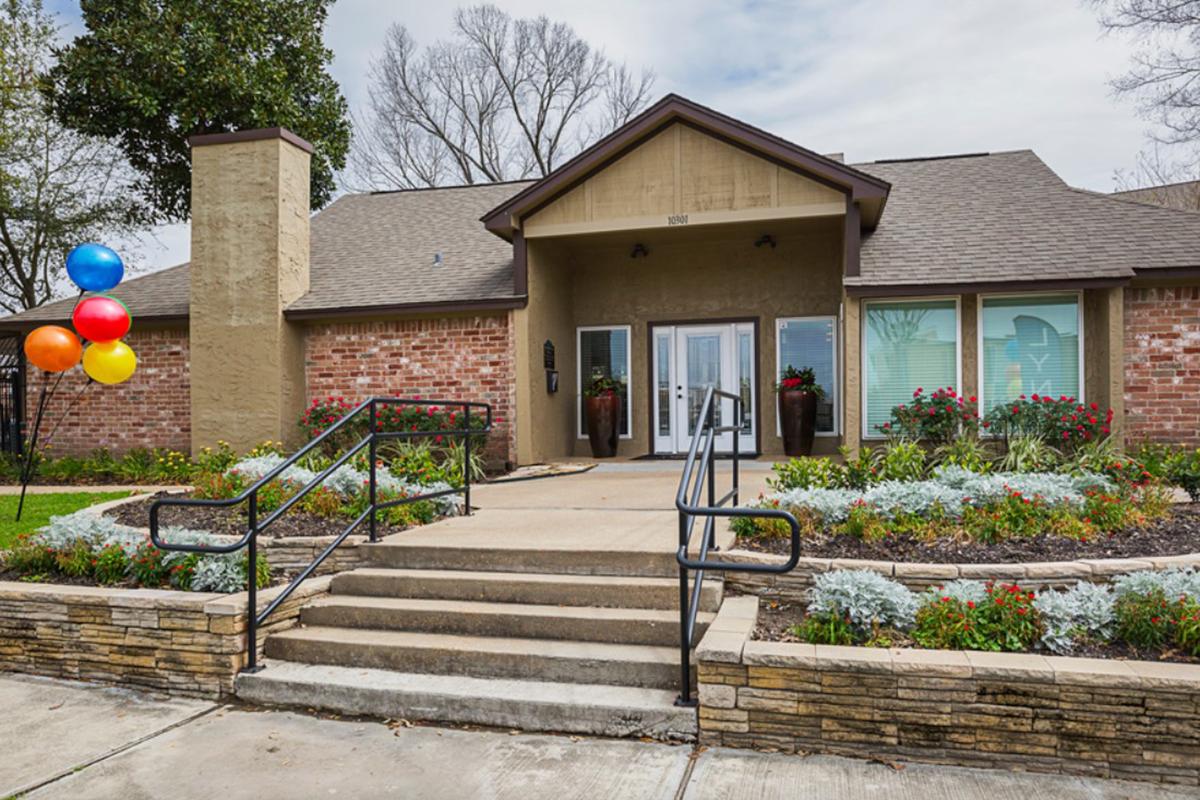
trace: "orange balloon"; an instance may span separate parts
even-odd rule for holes
[[[45,325],[35,329],[25,338],[24,351],[29,361],[34,365],[48,372],[63,372],[74,366],[80,361],[82,350],[81,342],[74,333],[64,327],[53,325]]]

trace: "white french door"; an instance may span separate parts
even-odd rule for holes
[[[738,447],[741,453],[754,453],[757,421],[755,417],[756,400],[754,327],[752,323],[722,323],[699,325],[655,326],[652,331],[654,452],[666,454],[687,452],[694,433],[706,391],[711,387],[741,396],[742,404]],[[722,400],[717,407],[717,426],[731,425],[735,406],[731,400]],[[715,444],[719,451],[732,452],[734,433],[728,432],[719,435]]]

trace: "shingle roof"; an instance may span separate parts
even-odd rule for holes
[[[845,278],[847,286],[890,286],[1027,281],[1130,278],[1136,271],[1200,265],[1200,215],[1157,207],[1069,187],[1030,150],[1003,153],[858,165],[893,184],[887,208],[876,230],[863,237],[860,275]]]
[[[184,319],[188,316],[189,280],[187,264],[177,266],[124,280],[113,293],[126,304],[135,320],[164,319]],[[76,301],[75,296],[0,319],[0,326],[14,324],[20,326],[52,322],[61,322],[69,318]]]
[[[487,231],[479,221],[480,214],[528,186],[528,181],[463,187],[350,195],[344,195],[311,220],[310,291],[287,309],[291,312],[514,299],[512,245]],[[442,253],[442,264],[435,266],[435,253]]]
[[[514,300],[512,246],[486,230],[479,221],[480,214],[529,185],[528,181],[409,191],[345,195],[313,217],[311,224],[310,290],[288,308],[288,312],[315,314],[351,309],[366,312],[373,308]],[[188,264],[123,281],[116,293],[128,306],[135,319],[187,317],[189,293]],[[0,320],[0,328],[67,320],[74,304],[73,297]],[[435,252],[443,255],[441,265],[434,266]]]

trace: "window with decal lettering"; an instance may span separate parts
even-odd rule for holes
[[[981,369],[980,408],[985,410],[1024,395],[1068,396],[1083,399],[1080,298],[1078,294],[1029,296],[983,297],[981,304],[979,341]]]

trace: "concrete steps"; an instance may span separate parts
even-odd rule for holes
[[[331,591],[337,594],[510,603],[669,610],[677,614],[679,602],[679,585],[677,577],[656,577],[547,574],[452,570],[361,568],[334,576]],[[702,590],[701,611],[714,612],[720,607],[721,583],[718,575],[708,575]]]
[[[402,535],[363,548],[373,566],[404,569],[450,570],[580,575],[636,576],[669,578],[678,576],[678,565],[672,552],[635,551],[603,548],[603,542],[597,543],[600,549],[562,549],[479,547],[456,547],[425,543],[406,542]]]
[[[551,682],[601,684],[670,690],[677,685],[679,675],[678,650],[672,647],[538,639],[488,637],[402,631],[312,626],[296,628],[270,635],[264,645],[267,657],[303,663],[392,670],[402,672],[508,679],[530,679]]]
[[[654,609],[543,605],[450,600],[335,595],[315,601],[302,610],[301,623],[308,626],[407,631],[491,637],[501,637],[665,646],[677,646],[679,641],[679,618],[676,612]],[[701,636],[715,615],[701,612],[697,617],[697,637]]]
[[[270,661],[262,672],[238,676],[237,694],[245,700],[264,704],[323,709],[345,713],[545,731],[607,736],[643,736],[666,740],[693,740],[696,734],[695,710],[676,707],[672,691],[613,686],[521,680],[485,679]]]

